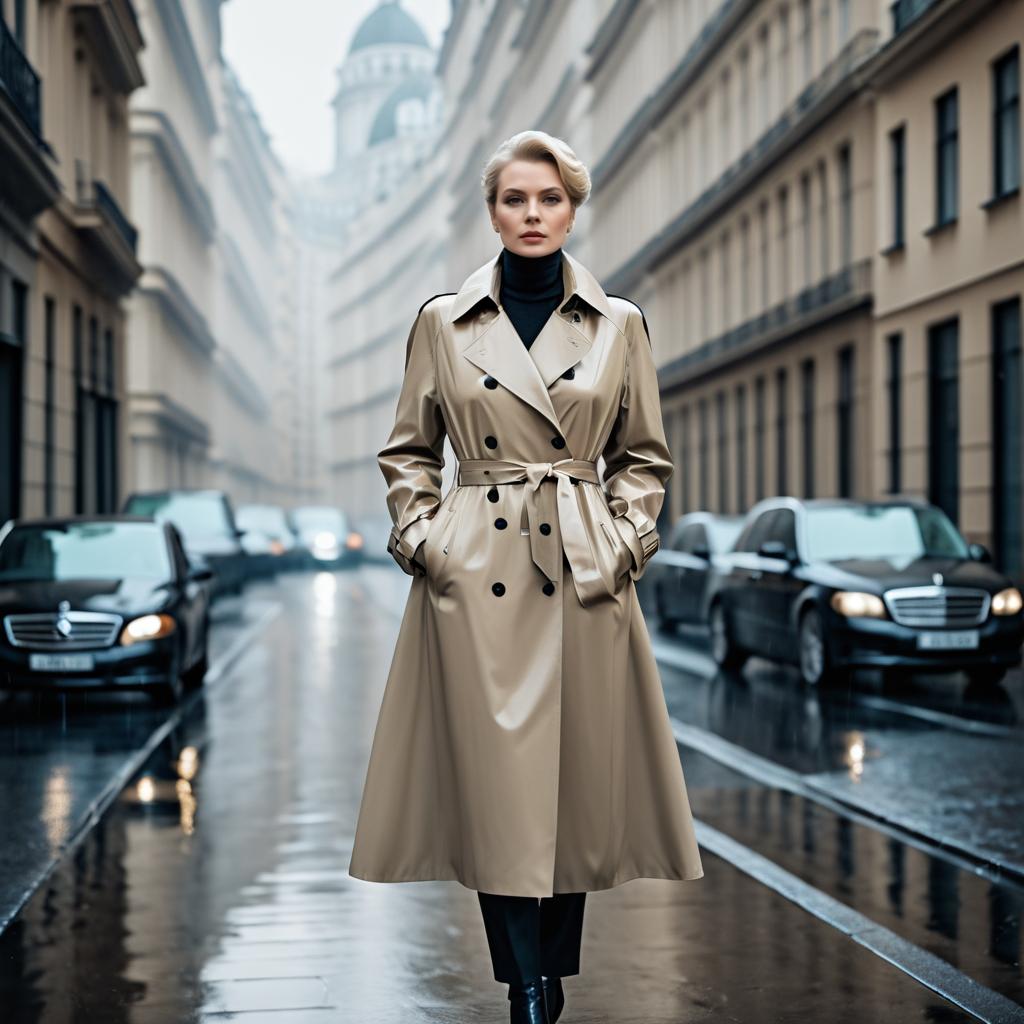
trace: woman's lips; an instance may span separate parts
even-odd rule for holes
[[[543,239],[545,236],[535,233],[531,233],[529,234],[525,234],[521,237],[524,239]]]

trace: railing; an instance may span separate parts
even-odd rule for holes
[[[39,77],[24,54],[14,36],[0,16],[0,88],[9,95],[15,107],[37,137],[41,137],[41,87]]]
[[[935,5],[936,0],[898,0],[891,5],[893,23],[893,33],[898,34],[927,10]]]
[[[76,161],[76,199],[79,206],[94,208],[109,220],[115,227],[135,254],[137,247],[138,231],[123,212],[113,195],[103,182],[91,178],[88,173],[88,165],[83,161]]]

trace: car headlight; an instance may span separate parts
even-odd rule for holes
[[[128,622],[122,631],[120,641],[121,645],[130,645],[134,643],[158,639],[173,633],[176,628],[176,622],[172,616],[163,613],[144,615]]]
[[[876,595],[862,592],[838,591],[832,595],[831,606],[836,612],[846,617],[867,617],[886,618],[886,611],[882,599]]]
[[[1017,588],[1011,587],[998,592],[993,598],[991,608],[993,614],[1003,616],[1018,614],[1024,606],[1024,600],[1021,593]]]
[[[316,534],[313,541],[314,547],[321,549],[329,549],[337,546],[337,539],[334,534],[326,531],[323,531]]]

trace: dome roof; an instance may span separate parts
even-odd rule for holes
[[[349,54],[367,47],[381,45],[413,45],[430,48],[429,42],[418,22],[400,6],[398,0],[382,0],[384,1],[369,14],[356,31],[349,49]]]
[[[435,78],[431,73],[423,71],[410,74],[388,95],[377,112],[371,127],[368,140],[370,146],[397,136],[397,109],[402,101],[412,98],[417,98],[426,102],[435,86]]]

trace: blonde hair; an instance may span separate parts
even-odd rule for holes
[[[496,204],[499,173],[512,161],[517,159],[550,162],[555,165],[573,207],[577,208],[585,202],[591,192],[591,180],[587,169],[565,141],[538,130],[526,130],[518,133],[505,140],[490,157],[484,169],[481,182],[486,202],[492,207]]]

